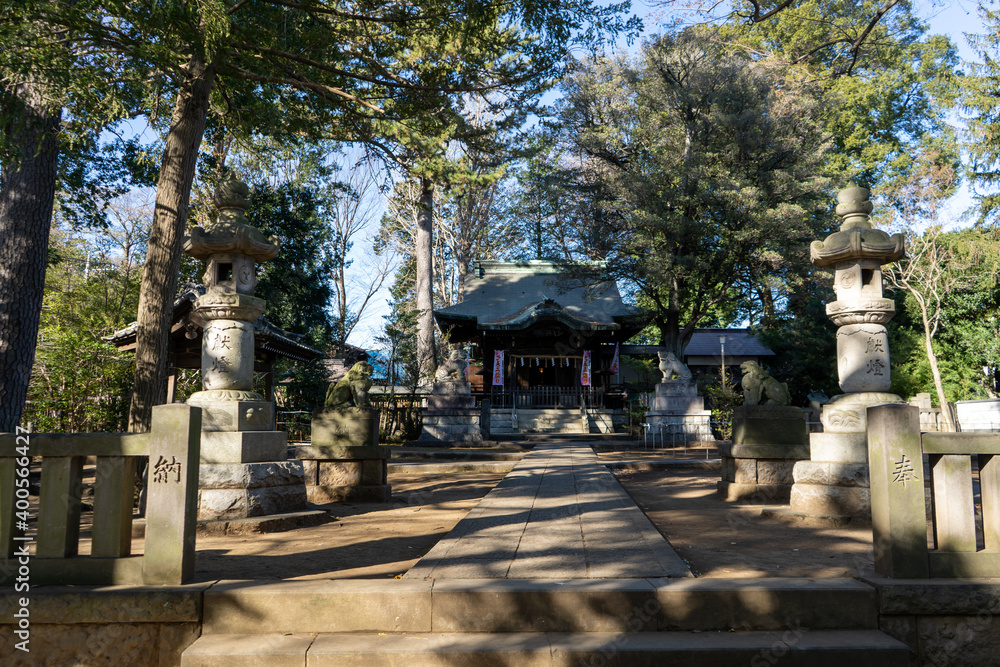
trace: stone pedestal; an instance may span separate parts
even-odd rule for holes
[[[866,408],[876,405],[906,403],[898,396],[880,391],[838,395],[824,406],[821,415],[824,432],[810,434],[810,460],[796,463],[793,472],[794,484],[790,498],[790,511],[799,515],[827,518],[840,521],[869,518],[871,505],[869,485]]]
[[[748,501],[769,504],[788,503],[793,483],[793,468],[798,460],[809,459],[809,443],[807,427],[803,410],[798,407],[758,405],[737,407],[733,415],[733,443],[720,445],[720,454],[722,461],[722,478],[718,483],[718,496],[727,501]]]
[[[311,444],[288,447],[288,458],[302,461],[308,501],[317,504],[346,501],[365,502],[391,502],[391,488],[387,481],[387,464],[390,448],[378,445],[378,424],[376,411],[364,408],[327,408],[314,411],[312,419]]]
[[[302,462],[286,460],[287,438],[286,432],[270,430],[274,406],[267,401],[216,401],[205,395],[211,392],[197,392],[187,403],[202,408],[203,417],[199,481],[199,502],[198,519],[204,521],[243,519],[306,510],[307,500]]]
[[[646,422],[652,425],[654,429],[662,429],[664,436],[673,435],[686,440],[700,440],[710,438],[711,431],[710,424],[711,411],[704,408],[704,398],[698,395],[696,382],[687,380],[672,380],[657,384],[650,409],[646,414]]]
[[[471,388],[468,382],[460,381],[438,381],[433,384],[432,394],[427,398],[427,407],[423,413],[423,427],[417,443],[424,444],[463,443],[479,443],[483,441],[481,426],[481,411],[475,407],[475,400],[471,393]]]

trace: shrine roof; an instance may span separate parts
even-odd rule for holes
[[[513,262],[493,261],[478,261],[466,282],[465,299],[461,303],[435,310],[435,316],[442,324],[474,321],[477,329],[492,330],[522,329],[542,319],[558,319],[573,328],[617,330],[621,328],[623,319],[635,314],[635,309],[623,303],[615,281],[576,276],[562,263],[534,260]],[[600,261],[575,264],[591,272],[600,272],[604,265]]]

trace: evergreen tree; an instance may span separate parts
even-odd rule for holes
[[[961,101],[966,125],[965,146],[970,159],[969,176],[976,189],[976,212],[980,224],[996,225],[1000,218],[1000,9],[988,7],[997,3],[984,1],[979,2],[978,11],[986,31],[981,34],[966,35],[980,62],[967,64],[971,72],[961,79],[962,94]]]
[[[806,243],[817,235],[817,213],[826,207],[826,181],[819,175],[827,146],[817,115],[816,101],[790,70],[771,60],[756,61],[727,52],[705,29],[692,29],[648,44],[638,65],[603,58],[586,61],[565,86],[565,101],[559,116],[567,155],[582,157],[571,165],[593,202],[592,228],[601,234],[601,248],[611,272],[643,295],[661,335],[661,343],[680,355],[695,328],[732,298],[744,295],[762,276],[776,274],[793,256],[803,254]]]

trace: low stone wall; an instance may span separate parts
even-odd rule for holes
[[[879,626],[881,630],[910,646],[916,655],[916,663],[923,666],[988,667],[1000,663],[1000,578],[982,579],[949,579],[909,580],[871,576],[862,579],[878,590],[879,606]]]
[[[4,592],[0,597],[0,662],[6,665],[99,665],[164,667],[181,665],[181,653],[201,635],[203,593],[210,583],[170,587],[115,586],[101,587],[34,587],[27,593]],[[19,606],[19,598],[27,596],[29,602],[29,653],[15,648],[22,640],[15,634],[16,626],[9,624]]]

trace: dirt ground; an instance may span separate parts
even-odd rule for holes
[[[274,533],[233,536],[197,536],[196,581],[223,579],[313,579],[392,578],[402,574],[442,538],[504,477],[504,473],[456,473],[445,475],[390,475],[389,482],[392,487],[392,503],[335,503],[323,506],[334,518],[329,523]]]
[[[852,525],[837,527],[788,519],[762,518],[760,512],[768,506],[751,504],[743,505],[720,501],[715,494],[719,471],[681,469],[662,472],[619,473],[617,477],[631,496],[698,577],[834,577],[849,576],[873,571],[871,526]]]
[[[283,532],[248,536],[199,536],[197,544],[196,581],[220,579],[287,579],[392,578],[405,572],[442,537],[502,478],[504,474],[452,473],[447,475],[389,474],[394,496],[391,504],[336,503],[324,507],[336,518],[330,523]],[[870,527],[854,526],[836,528],[760,517],[762,506],[727,504],[716,499],[714,491],[719,471],[680,469],[618,474],[620,482],[698,576],[723,577],[811,576],[816,577],[848,576],[872,570]]]

